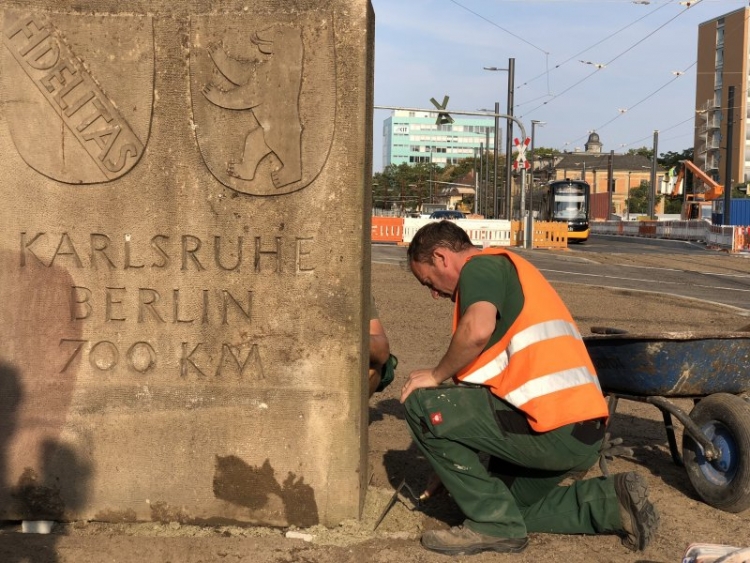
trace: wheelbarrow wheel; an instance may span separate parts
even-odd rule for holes
[[[686,431],[683,435],[683,455],[685,467],[690,481],[699,495],[707,504],[728,512],[737,513],[750,507],[750,406],[739,397],[724,393],[718,393],[709,396],[698,402],[691,412],[690,417],[697,425],[720,453],[719,459],[713,460],[706,459],[702,447]]]

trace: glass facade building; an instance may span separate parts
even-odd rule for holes
[[[383,122],[383,167],[390,165],[425,163],[432,162],[440,166],[454,164],[463,159],[473,158],[483,144],[490,150],[494,150],[494,117],[454,117],[454,123],[440,125],[436,124],[438,112],[424,112],[401,110],[396,110]]]

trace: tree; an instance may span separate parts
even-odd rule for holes
[[[441,167],[433,163],[420,163],[412,165],[404,163],[398,165],[387,165],[382,172],[374,173],[372,181],[372,189],[373,207],[390,209],[396,206],[406,209],[416,209],[424,201],[429,201],[430,193],[430,178],[437,179],[442,171]]]
[[[643,156],[648,159],[651,160],[653,156],[653,149],[643,146],[635,149],[629,149],[626,154],[631,155],[638,155]]]
[[[693,161],[694,150],[692,147],[685,149],[679,153],[673,151],[669,151],[665,153],[661,153],[657,161],[662,166],[669,169],[678,165],[680,161],[685,160]]]
[[[630,196],[628,200],[626,200],[626,205],[630,213],[648,213],[649,209],[649,203],[650,181],[642,180],[639,186],[630,190]],[[661,200],[662,196],[657,194],[655,198],[655,205]]]
[[[750,197],[747,192],[747,188],[748,184],[747,183],[744,183],[733,186],[731,193],[731,198],[736,199],[745,199]],[[740,188],[742,188],[746,191],[741,191]]]

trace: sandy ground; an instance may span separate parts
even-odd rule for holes
[[[403,266],[373,265],[373,290],[393,348],[400,360],[396,383],[370,400],[369,465],[371,477],[363,519],[344,523],[335,529],[292,530],[303,538],[289,538],[287,529],[185,526],[178,523],[107,524],[84,522],[57,525],[50,535],[21,534],[19,523],[6,523],[0,529],[0,563],[139,563],[144,562],[178,563],[239,562],[256,563],[423,562],[450,559],[421,549],[418,539],[422,531],[460,523],[462,517],[450,497],[444,494],[417,506],[406,488],[376,530],[372,527],[402,479],[415,494],[424,486],[429,468],[411,444],[397,397],[403,381],[412,369],[431,366],[446,348],[450,331],[451,303],[433,300]],[[683,469],[672,462],[659,410],[649,405],[622,400],[611,424],[611,432],[633,447],[635,455],[610,462],[611,472],[638,470],[649,480],[652,498],[662,515],[662,527],[657,538],[644,553],[633,553],[623,547],[616,536],[563,536],[531,534],[529,547],[519,555],[482,554],[454,559],[479,563],[492,561],[639,562],[679,562],[688,545],[697,542],[750,546],[750,511],[731,515],[700,502]],[[613,326],[635,332],[685,331],[732,332],[749,324],[750,319],[735,310],[667,296],[558,284],[557,288],[585,334],[593,326]],[[585,257],[603,263],[637,263],[689,269],[708,268],[717,272],[750,272],[750,259],[720,255],[688,260],[673,256],[603,256],[589,254]],[[588,476],[599,475],[599,469],[593,467]],[[689,411],[690,402],[677,403]]]

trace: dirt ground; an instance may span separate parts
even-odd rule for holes
[[[288,529],[183,526],[176,522],[168,524],[107,524],[83,522],[56,525],[51,535],[21,534],[19,523],[6,523],[0,529],[0,563],[183,563],[236,562],[259,563],[430,562],[450,559],[421,549],[418,539],[423,530],[461,523],[461,515],[448,495],[443,494],[419,506],[412,501],[407,487],[375,531],[374,523],[403,479],[416,495],[424,485],[430,468],[412,446],[397,397],[405,378],[412,369],[432,366],[445,349],[449,339],[452,304],[447,301],[434,301],[403,266],[373,265],[373,290],[394,351],[400,361],[395,384],[370,400],[369,465],[371,479],[363,518],[331,529],[290,530],[303,538],[290,538]],[[644,553],[634,553],[621,546],[616,536],[564,536],[532,534],[528,548],[519,555],[482,554],[454,559],[479,563],[492,561],[639,562],[680,562],[689,543],[720,543],[750,547],[750,511],[734,515],[710,507],[698,499],[683,469],[672,463],[660,412],[653,406],[621,400],[610,431],[634,448],[634,456],[610,462],[611,472],[638,470],[649,480],[652,498],[662,515],[660,534]],[[556,287],[586,335],[592,326],[611,326],[635,332],[686,331],[712,332],[734,331],[749,324],[750,319],[735,309],[667,296],[558,283]],[[605,256],[586,254],[586,258],[603,263],[633,263],[687,269],[707,268],[718,273],[750,272],[750,259],[723,255],[701,257],[701,264],[674,256],[635,257],[631,255]],[[601,474],[595,466],[588,476]],[[678,403],[689,411],[690,404]]]

